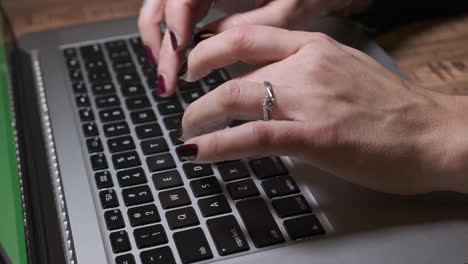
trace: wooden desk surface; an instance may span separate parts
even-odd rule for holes
[[[378,41],[396,60],[403,73],[422,87],[448,93],[468,94],[468,14],[462,16],[441,20],[421,22],[410,25],[404,26],[380,37]],[[12,18],[12,22],[18,35],[29,32],[82,23],[137,15],[142,1],[138,0],[83,0],[79,1],[71,0],[4,0],[5,8]]]

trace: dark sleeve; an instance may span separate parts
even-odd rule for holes
[[[374,0],[374,1],[370,8],[362,14],[353,16],[353,18],[365,25],[367,27],[373,29],[376,34],[382,33],[391,29],[396,26],[420,20],[427,19],[439,18],[458,15],[463,13],[468,12],[468,0],[427,0],[423,1],[413,0]]]

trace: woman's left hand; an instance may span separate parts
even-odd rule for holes
[[[200,43],[189,55],[187,81],[198,80],[216,69],[241,61],[263,67],[226,83],[191,104],[186,111],[183,120],[185,145],[177,150],[179,155],[192,158],[194,162],[215,162],[256,156],[283,155],[296,156],[322,169],[347,180],[380,191],[405,194],[427,192],[435,190],[459,190],[463,181],[467,187],[463,171],[468,149],[466,121],[462,119],[468,105],[466,98],[435,93],[418,87],[388,71],[380,64],[361,52],[341,44],[322,34],[286,30],[263,26],[244,26],[233,28]],[[272,120],[251,122],[237,127],[225,129],[232,120],[262,120],[262,103],[266,93],[264,81],[272,83],[277,103],[272,112]]]

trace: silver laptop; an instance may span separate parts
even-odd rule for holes
[[[243,64],[215,71],[199,82],[191,83],[180,82],[177,94],[169,98],[160,98],[155,94],[156,72],[148,63],[137,30],[137,18],[124,19],[29,34],[18,40],[22,53],[18,54],[14,92],[18,114],[24,118],[17,126],[27,155],[22,157],[31,176],[26,180],[30,205],[28,243],[31,263],[113,263],[122,264],[219,263],[268,264],[305,263],[468,263],[468,196],[459,194],[441,193],[409,197],[382,194],[350,184],[288,157],[269,157],[201,165],[181,161],[174,150],[180,143],[177,132],[184,110],[188,104],[247,69]],[[379,47],[360,33],[349,23],[333,19],[323,19],[316,28],[342,42],[365,52],[397,74],[398,70],[391,58]],[[216,11],[206,19],[211,20],[220,15]]]

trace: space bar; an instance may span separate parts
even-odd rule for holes
[[[259,248],[281,243],[283,243],[285,240],[280,230],[273,217],[264,200],[260,198],[256,198],[238,202],[236,206],[245,225],[256,247]]]

